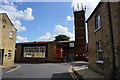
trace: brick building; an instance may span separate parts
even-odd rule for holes
[[[89,40],[88,47],[88,52],[90,53],[89,60],[89,64],[90,68],[99,72],[110,77],[115,78],[115,77],[120,78],[120,46],[120,40],[119,36],[120,32],[120,14],[120,2],[100,2],[94,10],[86,22],[87,22],[88,26],[88,42]]]
[[[9,18],[8,17],[6,13],[0,13],[0,65],[10,66],[14,64],[14,55],[15,51],[16,37],[16,29],[13,25]]]
[[[59,43],[63,44],[68,46],[67,50],[68,48],[68,56],[70,59],[70,61],[75,61],[75,41],[59,41]]]
[[[67,61],[67,57],[69,56],[69,52],[71,52],[69,50],[73,48],[74,50],[74,46],[69,46],[70,43],[74,43],[75,42],[71,42],[69,41],[68,43],[64,42],[50,41],[46,42],[31,42],[21,43],[17,43],[16,46],[17,50],[16,51],[15,62],[19,62],[24,63],[24,62],[29,63],[34,63],[49,62],[63,62]],[[68,48],[70,47],[71,47],[72,48]]]
[[[85,12],[82,8],[82,10],[74,11],[74,17],[75,31],[75,60],[78,61],[82,61],[86,59],[85,54],[86,56],[86,37],[85,24]]]

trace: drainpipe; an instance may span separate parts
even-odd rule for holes
[[[116,71],[115,58],[115,53],[114,42],[113,31],[112,20],[111,13],[111,9],[110,2],[108,2],[108,9],[109,15],[108,13],[109,17],[109,21],[110,25],[109,27],[110,31],[111,43],[112,57],[113,61],[112,62],[112,79],[115,80],[116,78]]]

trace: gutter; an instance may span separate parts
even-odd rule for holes
[[[110,25],[109,27],[110,33],[111,43],[112,57],[112,61],[113,59],[112,64],[112,75],[111,76],[113,80],[117,79],[116,78],[116,67],[115,62],[116,64],[115,57],[115,53],[114,42],[113,29],[112,23],[111,10],[110,2],[108,2],[108,11],[109,15],[108,13],[109,17],[109,21]]]

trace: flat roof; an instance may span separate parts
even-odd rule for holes
[[[28,42],[16,43],[17,44],[28,44],[39,43],[47,43],[56,42],[54,41],[35,41],[33,42]]]
[[[17,44],[26,44],[39,43],[50,43],[54,42],[58,43],[67,42],[76,42],[74,41],[36,41],[32,42],[28,42],[16,43]]]
[[[62,44],[58,41],[41,41],[37,42],[39,41],[35,41],[33,42],[29,42],[17,43],[15,44],[33,44],[46,43],[55,43],[61,45],[66,46],[68,45]],[[70,42],[71,42],[71,41],[70,40]]]
[[[74,41],[57,41],[61,43],[64,42],[62,43],[69,42],[76,42]]]

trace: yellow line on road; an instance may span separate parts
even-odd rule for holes
[[[78,80],[76,76],[74,74],[70,68],[68,70],[73,78],[74,80]]]
[[[75,78],[71,72],[69,68],[68,70],[70,73],[73,79],[75,80]]]
[[[20,68],[22,66],[20,65],[19,64],[17,68],[16,66],[16,68],[6,72],[7,73],[14,71]]]

